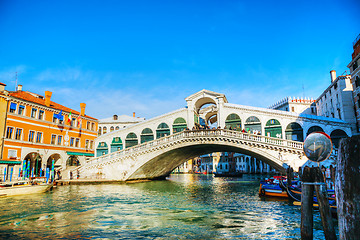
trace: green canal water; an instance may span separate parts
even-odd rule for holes
[[[259,181],[261,176],[245,175],[241,178],[214,178],[209,175],[187,175],[171,175],[168,180],[126,184],[84,185],[61,186],[48,193],[8,198],[0,198],[1,211],[0,224],[0,239],[300,239],[300,223],[301,215],[299,206],[295,206],[288,200],[262,198],[258,196]],[[319,214],[315,212],[314,223],[314,239],[324,239]]]

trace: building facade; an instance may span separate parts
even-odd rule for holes
[[[316,106],[315,101],[314,99],[304,98],[287,97],[268,107],[270,109],[279,110],[298,113],[301,114],[316,115]]]
[[[356,134],[359,134],[360,130],[360,66],[360,33],[353,43],[353,49],[352,58],[351,62],[347,66],[350,70],[351,79],[351,83],[353,88],[353,93],[354,109],[356,121]]]
[[[50,168],[54,164],[55,168],[64,170],[68,170],[85,162],[87,158],[94,156],[94,142],[97,135],[98,120],[85,114],[86,103],[80,103],[81,112],[79,112],[51,101],[52,92],[46,91],[44,96],[27,91],[23,91],[21,85],[18,86],[17,91],[5,91],[5,83],[0,90],[0,128],[3,137],[1,143],[1,159],[0,172],[3,173],[2,180],[9,180],[10,177],[18,177],[21,173],[25,164],[28,165],[32,176],[38,176],[43,173],[46,168]]]
[[[98,134],[99,136],[106,133],[119,130],[126,127],[140,122],[145,121],[145,118],[135,117],[135,113],[134,111],[132,118],[131,116],[123,115],[117,116],[119,115],[113,115],[113,117],[99,120],[99,125]]]
[[[356,133],[356,121],[354,109],[353,92],[353,87],[351,83],[351,76],[349,75],[336,76],[336,71],[332,70],[330,73],[331,79],[331,83],[327,89],[317,98],[316,103],[317,115],[320,116],[339,119],[348,122],[352,130],[352,134]],[[340,138],[349,136],[343,131],[339,130],[331,134],[334,135],[330,137],[336,141],[333,140],[335,147],[338,147],[338,142]]]

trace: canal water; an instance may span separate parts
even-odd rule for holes
[[[241,178],[214,178],[210,175],[171,175],[167,180],[125,184],[81,185],[60,186],[48,193],[16,197],[0,198],[0,239],[300,239],[300,223],[301,215],[299,206],[295,206],[288,200],[271,199],[258,196],[259,182],[260,178],[265,176],[245,175]],[[316,211],[314,219],[314,239],[324,239],[319,213]]]

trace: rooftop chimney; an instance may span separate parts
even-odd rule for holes
[[[0,91],[4,91],[5,89],[6,84],[0,82]]]
[[[118,116],[117,115],[113,115],[113,120],[118,120]]]
[[[81,116],[85,116],[85,112],[86,104],[84,103],[80,103],[81,113],[80,114]]]
[[[135,112],[133,112],[133,116],[135,119]]]
[[[50,107],[50,101],[52,94],[52,92],[50,91],[45,91],[45,105],[48,107]]]
[[[331,78],[331,82],[334,82],[336,78],[336,71],[335,70],[331,70],[330,72]]]
[[[22,85],[19,84],[17,87],[17,91],[22,91]]]

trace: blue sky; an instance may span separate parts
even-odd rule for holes
[[[347,64],[351,61],[352,43],[360,32],[358,14],[360,4],[356,0],[322,1],[146,1],[34,1],[0,0],[0,82],[7,84],[7,90],[15,90],[15,72],[18,72],[18,83],[23,85],[23,89],[41,94],[46,90],[53,91],[52,100],[77,110],[81,101],[87,103],[86,113],[99,119],[122,114],[131,115],[135,111],[137,116],[149,118],[186,106],[184,98],[202,89],[206,89],[225,94],[231,103],[266,107],[287,96],[303,96],[317,98],[330,83],[330,70],[335,69],[340,74],[347,70]]]

